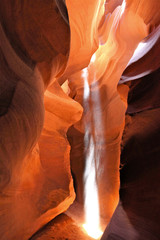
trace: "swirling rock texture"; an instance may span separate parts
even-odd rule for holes
[[[158,142],[159,136],[159,105],[160,101],[159,96],[160,91],[159,86],[159,70],[160,64],[159,51],[160,41],[159,43],[160,31],[156,21],[151,24],[152,26],[149,31],[151,32],[140,45],[129,62],[127,67],[123,73],[119,82],[120,85],[127,81],[129,86],[128,103],[124,132],[122,137],[121,148],[120,191],[120,200],[111,220],[102,237],[102,239],[129,239],[133,240],[154,239],[158,240],[160,235],[159,224],[160,221],[159,216],[160,206],[159,202],[160,198],[158,183],[160,179],[159,174],[159,157],[160,151]]]
[[[2,240],[26,240],[42,226],[59,214],[67,209],[74,200],[75,196],[70,167],[70,156],[76,191],[77,201],[83,203],[83,182],[84,160],[88,150],[84,144],[84,138],[87,125],[95,146],[95,159],[98,164],[97,179],[98,184],[101,216],[109,219],[117,208],[102,238],[103,239],[158,239],[158,217],[154,211],[159,209],[158,191],[153,191],[154,188],[158,189],[158,117],[159,97],[157,84],[159,61],[158,54],[159,44],[158,40],[160,16],[158,10],[160,4],[158,0],[151,1],[129,0],[125,2],[113,0],[108,1],[86,0],[46,1],[38,0],[30,1],[19,0],[15,1],[7,0],[0,3],[0,57],[1,61],[0,72],[0,172],[0,234]],[[149,50],[137,57],[131,58],[137,46],[145,38],[144,43],[151,45]],[[123,133],[121,161],[124,166],[121,171],[121,178],[120,199],[117,209],[119,184],[120,146]],[[127,112],[125,131],[123,135],[126,108]],[[136,142],[141,142],[142,148],[138,151],[134,150],[140,145]],[[126,82],[137,79],[129,87]],[[89,93],[86,98],[86,83]],[[127,103],[128,89],[129,91],[128,108]],[[148,152],[144,151],[147,145]],[[69,141],[71,146],[71,155],[70,150]]]
[[[130,80],[132,75],[132,80],[135,80],[130,83],[130,88],[128,98],[128,106],[126,116],[126,123],[122,139],[121,160],[120,181],[121,179],[120,196],[120,201],[108,226],[102,238],[103,239],[159,239],[160,234],[159,225],[160,220],[159,216],[160,204],[160,194],[158,184],[160,179],[159,172],[159,156],[160,152],[159,145],[159,105],[160,101],[159,76],[160,58],[154,50],[159,48],[159,40],[158,38],[151,51],[141,59],[129,66],[124,72],[121,80],[126,79],[126,74]],[[150,72],[143,72],[144,77],[139,78],[139,73],[143,68],[144,64]],[[152,58],[158,61],[154,62],[150,61]],[[139,68],[135,66],[139,63],[141,63]]]
[[[64,21],[54,1],[5,1],[0,4],[1,13],[0,42],[1,50],[0,54],[1,60],[0,72],[1,80],[0,94],[1,102],[0,139],[1,149],[0,153],[1,177],[0,216],[1,227],[0,230],[1,239],[6,240],[16,239],[18,240],[27,239],[43,225],[68,208],[73,201],[75,197],[70,169],[69,153],[70,147],[66,137],[67,128],[75,122],[81,117],[82,107],[66,95],[58,83],[54,79],[64,68],[68,57],[70,36],[69,26]]]

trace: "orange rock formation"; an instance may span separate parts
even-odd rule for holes
[[[133,74],[139,74],[133,69],[138,69],[135,62],[126,67],[139,43],[144,39],[144,43],[149,41],[152,37],[157,30],[160,20],[158,9],[160,5],[158,0],[141,0],[127,1],[82,0],[76,1],[72,0],[60,1],[49,0],[45,1],[40,0],[16,1],[7,0],[0,3],[0,80],[0,194],[0,234],[2,240],[26,240],[42,226],[69,207],[73,203],[75,196],[70,166],[70,160],[76,188],[77,201],[83,203],[83,177],[85,153],[84,146],[85,124],[89,123],[96,148],[99,164],[99,169],[97,176],[100,204],[100,212],[103,217],[111,218],[118,202],[120,153],[120,147],[125,121],[125,114],[127,106],[128,86],[123,83]],[[88,85],[90,93],[89,98],[85,98],[85,74],[87,74]],[[158,69],[154,66],[151,70]]]

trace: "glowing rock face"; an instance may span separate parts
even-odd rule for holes
[[[1,87],[0,94],[2,106],[0,110],[1,114],[0,123],[0,154],[1,176],[0,189],[1,193],[0,198],[0,225],[1,223],[0,234],[2,240],[11,239],[27,239],[42,226],[47,223],[56,216],[67,209],[74,200],[75,196],[70,169],[70,147],[66,137],[67,128],[80,119],[82,111],[82,107],[77,103],[66,95],[56,81],[54,82],[54,76],[59,74],[63,71],[67,59],[66,55],[69,50],[69,29],[62,19],[61,15],[54,10],[55,4],[50,0],[50,4],[40,1],[28,2],[23,9],[23,13],[21,16],[15,11],[15,21],[12,20],[11,14],[10,1],[1,3],[1,16],[3,19],[3,25],[0,29],[1,64],[0,69]],[[57,27],[56,34],[62,38],[60,39],[55,38],[55,31],[52,26]],[[14,7],[15,9],[23,7],[16,2]],[[7,30],[7,34],[3,31],[4,23]],[[24,55],[23,51],[27,51],[28,60]],[[53,82],[55,83],[49,88],[46,87]],[[52,11],[47,18],[52,5]],[[37,17],[39,24],[37,27],[36,22]],[[16,30],[17,37],[13,36]],[[63,40],[61,39],[65,39],[65,43],[61,44]],[[32,62],[37,61],[37,66]],[[44,20],[46,21],[44,30]],[[33,16],[35,21],[31,20]],[[21,25],[25,22],[24,27]],[[32,31],[34,28],[34,35]],[[17,55],[16,50],[20,56]]]
[[[0,212],[6,214],[0,214],[0,221],[3,226],[0,230],[1,235],[1,239],[27,239],[42,226],[59,214],[67,209],[74,200],[75,196],[72,179],[70,171],[70,162],[69,157],[70,147],[66,137],[66,132],[69,126],[78,120],[81,116],[82,109],[80,105],[67,96],[56,81],[46,92],[44,98],[44,85],[43,80],[37,69],[33,71],[18,58],[13,49],[10,49],[10,45],[3,41],[2,36],[3,32],[1,28],[1,44],[4,44],[3,51],[4,56],[1,55],[2,84],[6,87],[10,88],[10,82],[8,79],[12,80],[11,88],[6,96],[2,94],[1,97],[12,97],[6,112],[1,112],[4,116],[1,117],[1,149],[0,153],[1,161],[1,179]],[[10,69],[5,72],[7,67],[3,57],[8,61]],[[14,98],[12,93],[15,86]],[[44,116],[44,104],[45,106],[45,119]],[[2,98],[3,102],[7,100]],[[14,67],[15,62],[18,64]],[[7,44],[7,52],[5,47]]]
[[[159,22],[155,9],[150,1],[130,1],[126,1],[126,8],[119,6],[123,1],[107,1],[108,7],[104,8],[105,1],[89,0],[66,0],[69,17],[70,28],[57,10],[54,1],[14,1],[7,1],[0,2],[0,18],[2,25],[0,37],[0,54],[1,64],[0,68],[1,88],[0,96],[2,103],[0,110],[0,162],[1,168],[0,223],[2,227],[0,233],[2,240],[26,240],[37,230],[57,215],[66,210],[74,200],[75,196],[70,169],[70,148],[66,135],[68,128],[74,124],[74,129],[83,136],[86,132],[85,125],[90,122],[90,131],[97,134],[93,138],[99,160],[97,178],[97,185],[100,208],[100,214],[110,218],[117,203],[119,183],[119,168],[120,146],[126,107],[127,87],[118,87],[121,97],[117,91],[117,85],[119,80],[138,44],[149,33],[147,24],[151,23],[156,26]],[[87,67],[88,75],[88,88],[90,88],[89,111],[84,100],[88,93],[85,86],[81,70]],[[70,94],[74,100],[63,92],[59,84],[68,80],[71,89]],[[77,178],[77,197],[83,194],[83,187],[72,162],[73,170]],[[138,2],[142,3],[135,14]],[[85,111],[80,122],[82,111],[82,106]],[[94,121],[89,120],[94,116]],[[107,9],[113,9],[109,13]],[[95,59],[91,56],[95,53]],[[97,95],[99,100],[98,105],[97,101]],[[74,160],[79,161],[75,156]],[[147,11],[142,11],[143,7]]]
[[[95,189],[94,194],[97,192],[96,188],[98,188],[99,207],[101,216],[108,218],[111,216],[116,206],[118,198],[119,180],[119,168],[120,146],[121,139],[124,125],[125,113],[127,105],[127,97],[128,87],[124,85],[118,86],[118,93],[117,90],[117,85],[121,76],[136,48],[138,44],[148,33],[147,27],[139,16],[134,14],[134,11],[130,11],[128,3],[125,11],[124,8],[124,1],[121,7],[117,7],[110,16],[111,17],[107,18],[107,11],[103,27],[101,26],[100,30],[104,30],[101,40],[103,42],[91,59],[89,66],[81,72],[75,74],[69,78],[70,88],[75,93],[74,99],[82,104],[84,111],[81,121],[75,124],[69,134],[71,139],[72,151],[71,156],[74,175],[78,177],[76,178],[77,186],[77,200],[83,202],[82,195],[84,190],[84,202],[87,202],[86,213],[91,218],[90,222],[93,227],[94,225],[93,214],[91,208],[94,212],[94,202],[92,197],[92,184]],[[88,169],[88,187],[86,183],[83,190],[83,176],[80,174],[75,162],[75,158],[77,159],[78,165],[85,159],[85,167],[81,166],[84,169]],[[99,168],[95,169],[96,173],[92,173],[92,163],[87,167],[90,161],[91,155],[95,162],[97,161],[96,151],[98,154],[98,162]],[[87,152],[85,140],[86,138],[87,130],[90,131],[90,144],[88,144],[88,150]],[[79,147],[79,153],[84,148],[86,152],[82,157],[82,154],[77,155]],[[100,95],[100,104],[97,105],[97,95]],[[93,175],[96,175],[96,183],[94,176],[91,183],[89,180]],[[81,137],[81,141],[76,139],[76,134]],[[86,84],[85,78],[87,78],[89,85]],[[88,104],[85,102],[88,97]],[[90,148],[91,141],[93,146]],[[86,173],[84,170],[84,179]],[[84,86],[82,85],[82,81],[84,82]],[[95,199],[97,198],[95,194]]]
[[[125,97],[127,97],[127,87],[124,86],[125,90],[123,91],[125,94],[124,101],[122,101],[117,91],[117,85],[121,76],[139,41],[145,37],[147,33],[147,29],[142,20],[138,16],[134,16],[132,12],[123,13],[123,5],[116,8],[106,24],[104,35],[108,36],[107,40],[104,44],[99,46],[87,69],[87,78],[89,86],[89,91],[84,80],[84,70],[76,74],[69,78],[70,86],[71,90],[76,92],[75,100],[79,101],[83,105],[84,109],[83,117],[80,122],[75,124],[74,127],[77,131],[84,133],[84,139],[87,130],[91,130],[90,135],[93,135],[94,148],[96,149],[93,154],[95,161],[98,165],[96,173],[97,186],[99,195],[100,211],[101,216],[108,218],[111,216],[116,206],[118,198],[119,178],[119,168],[120,146],[121,138],[123,130],[125,113],[126,109]],[[78,187],[77,191],[78,197],[82,194],[80,192],[84,181],[77,176]],[[131,20],[132,28],[124,23]],[[140,28],[134,28],[135,24],[139,24]],[[86,97],[88,97],[88,106],[86,103]],[[89,148],[85,155],[89,154]],[[71,156],[74,162],[75,157]],[[75,165],[75,175],[77,174]],[[132,42],[127,41],[131,38]],[[84,86],[82,86],[82,81],[84,82]],[[87,156],[86,158],[86,166],[87,164]],[[74,170],[74,164],[73,162],[73,172]],[[84,142],[84,149],[86,144]]]

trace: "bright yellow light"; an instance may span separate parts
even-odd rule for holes
[[[102,232],[100,229],[100,217],[99,208],[98,189],[96,177],[99,165],[99,157],[94,155],[96,155],[96,153],[97,139],[94,139],[92,129],[92,121],[89,121],[85,122],[85,129],[84,144],[85,146],[86,158],[84,176],[84,199],[85,219],[85,223],[83,227],[88,235],[94,239],[98,239],[102,236]],[[85,68],[82,72],[82,76],[84,80],[84,105],[86,109],[90,110],[89,100],[90,94],[90,89],[88,81],[89,76],[89,72],[87,68]],[[97,126],[97,119],[101,122],[100,120],[101,118],[100,114],[95,113],[94,108],[93,111],[93,117],[94,125]],[[99,96],[98,94],[94,96],[96,99],[96,106],[99,106]],[[96,60],[96,56],[94,53],[91,60],[91,65]],[[95,134],[96,136],[96,131]]]
[[[103,233],[100,229],[101,228],[94,228],[94,226],[85,224],[83,224],[83,227],[88,235],[94,239],[100,239],[100,237],[101,237]]]
[[[90,62],[93,63],[95,62],[96,58],[96,53],[94,53],[91,58]]]
[[[124,13],[126,5],[126,1],[124,0],[123,1],[121,7],[121,17],[123,13]]]

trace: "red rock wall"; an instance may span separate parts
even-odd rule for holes
[[[119,179],[120,145],[124,125],[126,106],[126,102],[128,87],[124,85],[117,87],[119,80],[139,42],[155,27],[159,24],[159,15],[157,11],[158,1],[126,1],[126,9],[124,13],[119,5],[122,1],[107,1],[104,13],[104,1],[89,0],[85,1],[81,0],[77,1],[65,0],[68,12],[68,17],[65,13],[66,9],[64,3],[62,6],[51,0],[15,1],[8,0],[0,3],[0,57],[1,61],[0,70],[0,159],[1,172],[0,192],[0,221],[1,225],[0,234],[2,240],[26,240],[43,225],[59,214],[67,209],[74,200],[75,196],[70,168],[70,148],[66,134],[69,128],[73,125],[68,134],[72,149],[71,156],[71,163],[76,185],[78,201],[83,201],[83,188],[82,179],[84,164],[82,153],[83,148],[84,124],[90,123],[95,144],[98,150],[100,170],[97,176],[99,190],[100,208],[101,216],[110,217],[115,209],[118,199]],[[90,90],[90,98],[84,101],[84,67],[88,75],[88,82]],[[70,89],[70,98],[63,90],[66,86],[60,87],[68,78]],[[95,61],[89,61],[95,52]],[[95,101],[98,95],[99,104]],[[90,111],[86,108],[86,102],[89,107]],[[78,171],[79,165],[82,171]]]

